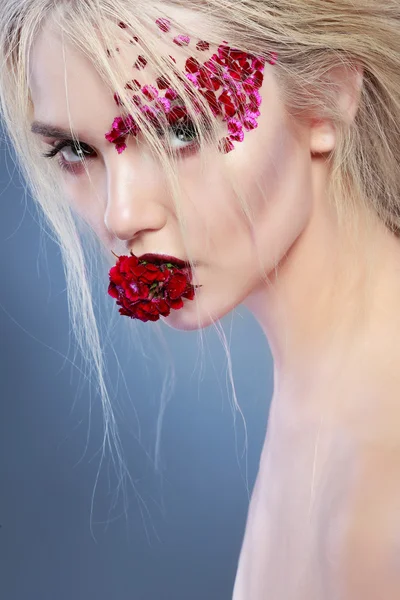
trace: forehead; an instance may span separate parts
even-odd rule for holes
[[[29,58],[28,70],[29,86],[34,109],[34,119],[54,124],[69,130],[69,120],[75,131],[84,131],[88,129],[89,119],[96,123],[96,129],[108,130],[116,112],[116,106],[113,96],[103,82],[88,58],[70,44],[66,37],[62,38],[58,30],[48,21],[44,26],[32,46]],[[129,43],[132,36],[123,29],[117,27],[113,50],[120,49],[118,54],[125,76],[123,84],[136,78],[141,84],[154,84],[157,76],[149,63],[144,69],[137,70],[134,66],[142,51],[140,45]],[[183,70],[187,56],[198,54],[195,50],[196,40],[186,49],[180,48],[172,39],[180,33],[173,29],[167,33],[162,33],[154,21],[152,25],[155,34],[156,51],[162,56],[173,56],[179,69]],[[187,24],[193,26],[193,12],[174,10],[172,17],[180,20],[183,28]],[[111,67],[114,59],[112,55],[109,59]]]

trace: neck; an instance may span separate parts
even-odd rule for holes
[[[400,328],[400,241],[376,218],[360,220],[356,237],[341,233],[332,209],[321,202],[309,222],[268,281],[252,293],[245,302],[260,324],[267,338],[274,361],[275,386],[274,397],[296,404],[296,410],[307,410],[313,403],[334,402],[338,412],[340,399],[352,394],[360,403],[376,389],[382,397],[382,383],[388,394],[400,389],[400,378],[395,375],[400,370],[395,363],[400,360],[399,332]]]

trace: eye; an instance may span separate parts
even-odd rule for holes
[[[90,147],[85,144],[66,139],[67,140],[61,140],[53,149],[48,152],[41,155],[46,158],[52,158],[59,154],[61,157],[59,161],[59,164],[62,169],[72,172],[76,172],[83,165],[83,158],[91,158],[91,154],[93,151]],[[63,153],[60,152],[65,149],[70,149],[72,158],[79,159],[75,161],[66,159]]]
[[[183,118],[171,126],[171,130],[179,142],[190,143],[197,139],[198,135],[197,129],[195,125],[191,119],[187,118]]]
[[[197,127],[194,123],[188,116],[184,116],[168,127],[168,135],[171,148],[182,158],[194,155],[199,151],[199,135]],[[161,138],[163,138],[165,134],[165,130],[159,130],[158,132]]]

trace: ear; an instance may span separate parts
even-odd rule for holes
[[[361,65],[356,65],[352,70],[343,66],[332,69],[330,73],[332,81],[338,86],[338,104],[341,109],[344,120],[349,126],[356,116],[360,99],[363,80],[364,70]],[[310,141],[310,149],[311,153],[324,153],[334,150],[336,139],[335,129],[329,120],[311,120]]]

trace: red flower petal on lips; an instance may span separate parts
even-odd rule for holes
[[[131,314],[132,318],[137,318],[144,322],[151,321],[156,321],[160,319],[160,314],[158,310],[156,305],[151,301],[142,301],[133,305],[131,309]]]
[[[186,298],[192,300],[194,297],[195,291],[194,286],[190,284],[189,286],[188,284],[187,290],[182,295],[183,298]]]
[[[154,298],[153,302],[157,308],[157,309],[162,316],[168,316],[170,313],[170,309],[167,303],[164,299],[160,298]]]
[[[135,302],[141,300],[148,299],[150,291],[149,286],[139,281],[134,281],[136,280],[130,281],[127,280],[123,282],[124,297],[131,302]]]
[[[119,262],[117,265],[111,268],[109,274],[110,280],[113,284],[117,285],[121,285],[124,278],[120,271],[119,264]]]
[[[165,288],[169,298],[172,300],[176,299],[184,293],[186,289],[187,283],[187,278],[181,273],[177,272],[171,276],[167,283],[166,282]]]
[[[120,295],[120,291],[115,283],[111,282],[110,281],[108,288],[108,294],[112,297],[116,299],[118,299]]]
[[[175,310],[182,308],[184,305],[183,301],[181,297],[176,298],[178,299],[174,299],[168,298],[167,303],[169,306],[171,308]]]
[[[116,304],[120,307],[119,314],[145,321],[157,321],[161,316],[168,316],[171,309],[178,309],[184,306],[182,298],[193,299],[194,295],[194,286],[190,283],[191,271],[190,267],[179,268],[168,263],[164,259],[155,257],[153,263],[146,259],[140,259],[131,252],[131,256],[120,256],[115,266],[110,269],[110,282],[108,290],[109,295],[117,300]]]
[[[120,273],[126,276],[131,276],[133,273],[133,269],[137,266],[138,262],[138,258],[134,256],[130,256],[122,255],[119,260],[119,267]]]
[[[165,272],[160,270],[159,266],[149,263],[145,265],[141,264],[136,266],[133,270],[133,275],[141,281],[150,284],[156,282],[162,282],[166,280],[169,275]]]
[[[170,313],[170,308],[166,302],[162,299],[154,298],[150,300],[140,301],[134,304],[131,308],[131,317],[139,319],[144,322],[151,321],[155,321],[159,320],[161,314],[163,316],[168,316]]]

